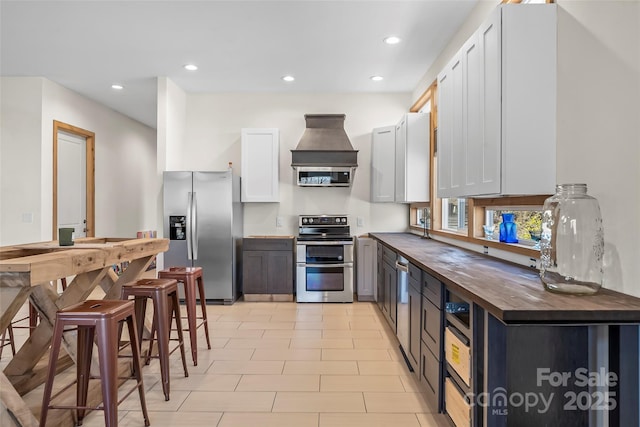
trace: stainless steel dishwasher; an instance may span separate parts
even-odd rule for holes
[[[396,333],[405,357],[406,358],[406,352],[409,348],[409,340],[410,328],[409,313],[408,280],[409,264],[407,259],[398,254],[396,262],[397,280],[397,329]]]

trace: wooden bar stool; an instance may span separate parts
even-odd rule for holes
[[[142,338],[146,308],[147,299],[151,299],[154,307],[154,314],[149,349],[146,361],[148,363],[152,353],[154,336],[157,336],[158,346],[158,356],[160,363],[163,392],[168,402],[170,392],[169,357],[176,349],[180,349],[185,378],[188,377],[183,335],[178,294],[177,281],[172,279],[143,279],[122,286],[121,299],[135,298],[135,310],[137,321],[137,333]],[[170,351],[169,347],[171,324],[175,317],[178,334],[178,346]]]
[[[104,409],[105,427],[114,427],[118,426],[117,406],[137,388],[139,393],[145,425],[150,426],[146,405],[141,368],[138,337],[135,321],[134,305],[133,301],[110,300],[88,300],[58,311],[56,316],[46,382],[45,383],[40,420],[40,427],[45,427],[49,409],[77,409],[77,424],[82,425],[86,410]],[[63,338],[63,333],[68,326],[77,326],[77,379],[54,396],[51,396],[61,342]],[[133,355],[133,378],[137,384],[118,401],[118,362],[119,334],[121,321],[127,323]],[[89,387],[90,371],[94,341],[95,337],[98,350],[103,403],[102,407],[87,406],[87,396]],[[51,405],[51,400],[77,382],[76,406],[63,406]]]
[[[207,318],[206,301],[204,290],[202,267],[171,267],[171,268],[163,270],[158,273],[158,278],[171,279],[176,280],[184,285],[185,301],[190,339],[192,357],[194,365],[197,365],[197,329],[204,324],[205,333],[208,349],[212,349],[211,348]],[[198,317],[196,311],[196,290],[198,291],[202,312],[202,316]],[[198,325],[197,320],[203,320]]]

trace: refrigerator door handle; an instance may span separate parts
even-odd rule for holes
[[[193,260],[192,241],[192,196],[193,192],[188,192],[187,214],[186,219],[186,229],[187,251],[187,260]]]
[[[193,192],[192,203],[192,213],[193,217],[192,228],[192,234],[193,250],[192,248],[193,256],[193,260],[198,260],[198,232],[197,209],[197,203],[196,192]]]

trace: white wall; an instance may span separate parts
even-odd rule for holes
[[[640,1],[625,1],[558,0],[558,54],[557,161],[556,181],[560,183],[583,182],[588,184],[590,194],[599,199],[605,230],[605,287],[640,296],[640,221],[640,83]],[[411,97],[416,100],[435,78],[440,70],[499,2],[481,1],[447,47],[427,72]]]
[[[244,235],[297,235],[297,218],[298,214],[346,213],[352,216],[352,232],[357,235],[371,230],[382,231],[405,231],[408,224],[408,208],[404,205],[369,203],[370,191],[370,164],[371,128],[395,124],[409,107],[410,94],[277,94],[231,93],[226,94],[187,94],[186,111],[186,124],[184,140],[180,142],[182,157],[179,164],[172,164],[173,169],[200,170],[225,170],[231,161],[235,170],[240,174],[240,132],[243,127],[274,127],[280,129],[280,203],[249,203],[244,205]],[[359,165],[352,188],[300,188],[294,185],[290,150],[295,148],[305,128],[304,113],[346,113],[345,129],[355,149],[359,150],[358,161]],[[276,219],[280,215],[284,220],[284,227],[276,228]],[[363,217],[364,227],[356,227],[356,217]]]
[[[52,238],[52,174],[53,120],[57,120],[95,133],[95,150],[96,236],[119,237],[134,236],[137,230],[156,228],[157,194],[147,190],[154,187],[156,180],[156,134],[154,130],[46,79],[31,77],[19,78],[2,78],[2,174],[1,245],[47,240]],[[34,224],[21,223],[21,213],[34,212]],[[31,117],[25,125],[15,124],[16,117]],[[11,171],[5,174],[5,165],[20,165]],[[15,131],[18,136],[14,139],[6,136]],[[29,157],[24,153],[23,144],[29,148]],[[21,97],[24,90],[30,97]],[[25,233],[15,231],[27,228]]]
[[[7,78],[3,77],[0,82],[0,245],[42,240],[41,235],[42,223],[45,219],[41,216],[41,192],[36,190],[41,187],[41,130],[42,110],[41,103],[43,78]],[[49,217],[45,220],[51,222],[53,218]],[[22,215],[29,217],[23,220]]]
[[[640,1],[594,1],[558,0],[558,120],[557,183],[586,182],[590,193],[599,200],[603,218],[606,248],[605,261],[605,287],[640,296],[640,132]]]

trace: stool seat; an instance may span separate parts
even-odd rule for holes
[[[192,357],[194,365],[197,365],[197,328],[204,326],[206,342],[209,350],[211,348],[207,317],[206,300],[204,289],[203,275],[203,271],[202,267],[172,267],[158,272],[158,278],[165,279],[174,279],[183,284],[184,288],[185,301],[187,316],[188,328],[190,339]],[[202,314],[199,318],[196,312],[196,291],[199,295]],[[198,324],[196,321],[203,320]]]
[[[99,409],[104,410],[105,426],[114,427],[118,426],[117,405],[131,393],[138,389],[145,425],[150,426],[147,412],[141,368],[137,331],[135,327],[134,302],[118,300],[88,300],[57,311],[52,340],[47,376],[44,389],[40,422],[40,427],[45,427],[49,409],[77,409],[77,424],[82,425],[86,410]],[[64,333],[72,333],[70,329],[64,330],[70,326],[77,326],[77,379],[76,406],[61,406],[51,405],[52,394],[58,356]],[[118,369],[117,365],[120,322],[126,322],[132,344],[133,362],[133,377],[136,381],[136,385],[118,401]],[[103,403],[102,407],[87,407],[88,384],[91,377],[90,371],[94,344],[94,336],[98,351],[100,375]]]
[[[186,363],[183,334],[181,323],[180,308],[178,297],[177,281],[173,279],[142,279],[132,283],[124,284],[121,291],[121,298],[125,300],[131,297],[135,297],[135,308],[137,320],[138,335],[142,337],[147,299],[151,299],[154,305],[152,326],[149,349],[146,361],[147,365],[152,356],[154,337],[157,336],[158,346],[158,356],[160,363],[163,391],[165,396],[165,400],[169,400],[170,392],[170,368],[169,357],[176,349],[180,349],[185,378],[189,376]],[[175,318],[179,344],[174,350],[169,350],[171,325]]]

